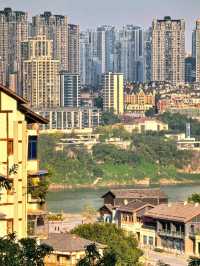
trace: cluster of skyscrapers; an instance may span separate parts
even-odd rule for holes
[[[1,84],[9,86],[14,91],[28,99],[33,108],[52,108],[67,104],[63,107],[77,107],[79,100],[78,98],[80,90],[79,73],[80,75],[79,64],[80,58],[79,45],[79,25],[68,24],[68,16],[54,15],[49,12],[39,15],[33,17],[31,22],[29,22],[27,13],[15,11],[9,8],[6,8],[0,12],[0,80]],[[65,101],[61,99],[61,95],[66,96],[65,94],[72,94],[78,99]],[[66,87],[72,91],[68,93],[64,88]],[[73,82],[66,81],[67,79]]]
[[[76,108],[80,106],[80,87],[104,88],[104,92],[106,96],[105,87],[108,77],[112,78],[106,73],[118,73],[121,81],[123,74],[123,82],[133,82],[166,81],[175,85],[190,82],[200,82],[200,21],[197,20],[192,40],[192,54],[186,58],[185,49],[185,20],[173,20],[168,15],[161,20],[153,20],[151,28],[145,30],[140,27],[132,25],[126,25],[117,30],[114,26],[103,25],[91,30],[80,31],[79,25],[69,24],[67,16],[59,15],[54,15],[50,12],[34,16],[29,23],[27,12],[14,11],[10,8],[6,8],[0,12],[0,83],[9,87],[29,100],[32,107],[36,109],[64,107]],[[105,98],[105,106],[110,100]]]

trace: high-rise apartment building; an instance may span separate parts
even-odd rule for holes
[[[45,36],[37,36],[28,40],[22,44],[23,68],[23,96],[30,101],[30,103],[33,108],[47,108],[58,107],[60,104],[60,88],[59,75],[60,61],[52,59],[52,53],[53,47],[52,40],[48,40]]]
[[[80,106],[80,75],[78,74],[69,73],[64,71],[63,70],[60,74],[60,102],[62,107],[70,107],[75,108]]]
[[[76,73],[76,74],[80,73],[80,32],[79,25],[69,24],[68,27],[68,45],[69,43],[68,49],[68,53],[69,65],[68,69],[70,73]]]
[[[113,26],[105,25],[104,26],[98,27],[97,30],[97,56],[100,62],[101,68],[101,73],[113,72],[114,68],[114,56],[115,36],[115,29]]]
[[[109,72],[102,75],[103,98],[103,107],[104,111],[112,111],[116,114],[123,114],[124,110],[124,78],[123,74],[119,73],[113,73]]]
[[[185,73],[184,67],[185,53],[185,24],[184,20],[172,20],[170,16],[166,16],[163,20],[158,20],[154,19],[152,25],[152,81],[165,81],[170,82],[173,84],[177,84],[184,83]]]
[[[144,80],[144,33],[142,28],[140,27],[135,26],[131,25],[127,25],[122,28],[124,29],[120,30],[119,31],[116,38],[115,49],[115,65],[114,69],[119,72],[124,73],[124,77],[126,81],[133,82],[143,82]]]
[[[152,52],[152,29],[150,28],[144,32],[144,81],[146,82],[150,82],[151,80],[151,70]]]
[[[6,8],[0,11],[0,83],[5,85],[9,83],[9,74],[17,72],[17,91],[20,95],[22,93],[19,88],[20,88],[21,78],[21,42],[27,39],[28,35],[28,24],[27,13],[19,11],[14,11],[10,8]]]
[[[59,60],[60,62],[60,69],[63,70],[68,70],[68,17],[66,16],[58,15],[54,15],[50,12],[44,12],[44,14],[39,15],[35,16],[32,18],[32,22],[30,25],[30,33],[32,36],[45,35],[49,40],[53,40],[53,59]]]
[[[196,59],[196,82],[200,82],[200,20],[199,18],[196,22],[196,28],[194,32],[194,43],[193,48],[194,46],[193,50],[194,50],[193,52]]]

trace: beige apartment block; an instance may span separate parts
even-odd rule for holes
[[[37,140],[38,130],[37,123],[47,123],[47,120],[36,114],[26,107],[27,101],[5,87],[0,86],[0,162],[0,174],[10,180],[12,185],[11,190],[1,189],[0,192],[0,237],[4,236],[10,233],[15,232],[18,238],[27,237],[27,213],[29,205],[28,202],[28,175],[29,169],[36,171],[38,170],[37,152],[36,143],[32,144],[31,140]],[[11,174],[9,170],[14,167],[17,170]],[[35,159],[31,161],[30,152]]]
[[[53,44],[52,41],[47,39],[46,36],[37,36],[28,40],[22,44],[23,56],[23,97],[29,100],[32,107],[35,108],[47,108],[58,107],[60,103],[60,86],[59,75],[60,61],[52,59]]]
[[[154,19],[152,25],[152,81],[163,81],[170,82],[175,85],[184,83],[185,79],[185,67],[184,63],[185,57],[185,24],[184,20],[173,20],[167,16],[162,20],[158,20]]]
[[[114,73],[108,72],[110,73],[107,73],[102,76],[103,96],[103,107],[104,111],[112,111],[116,114],[123,114],[124,112],[124,79],[123,74],[119,73]]]
[[[61,70],[65,70],[68,71],[68,18],[67,16],[59,15],[55,15],[50,12],[44,12],[44,13],[33,17],[32,22],[30,26],[31,30],[31,36],[45,35],[49,40],[53,40],[53,51],[52,58],[60,61],[60,66]]]

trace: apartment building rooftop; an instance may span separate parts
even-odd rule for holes
[[[196,203],[197,204],[182,202],[177,202],[175,203],[161,204],[152,209],[145,213],[145,216],[148,217],[159,219],[169,220],[181,222],[185,223],[189,221],[193,218],[199,215],[200,215],[200,205]]]

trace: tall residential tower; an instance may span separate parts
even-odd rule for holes
[[[152,25],[152,81],[165,81],[170,82],[174,85],[184,83],[185,75],[184,65],[185,55],[185,24],[184,20],[172,20],[170,16],[166,16],[163,20],[158,20],[154,19]]]
[[[48,108],[57,107],[60,105],[60,90],[59,75],[60,61],[52,59],[52,54],[53,46],[52,41],[47,39],[46,36],[41,35],[35,37],[28,40],[22,44],[23,62],[23,96],[30,101],[32,107],[40,109],[44,108]]]
[[[104,111],[112,111],[116,114],[123,114],[124,110],[124,79],[123,74],[119,73],[112,73],[110,72],[103,75],[102,76],[103,98],[103,107]]]
[[[60,61],[60,69],[63,70],[68,70],[68,18],[67,16],[59,15],[54,15],[50,12],[44,12],[44,14],[39,15],[35,16],[32,18],[32,22],[30,26],[30,31],[32,36],[45,35],[46,35],[47,39],[52,40],[53,40],[53,51],[52,58]]]
[[[22,93],[19,88],[21,87],[21,47],[21,42],[27,39],[28,35],[28,24],[27,13],[19,11],[14,11],[10,8],[6,8],[0,11],[0,83],[4,85],[8,85],[9,81],[9,75],[17,72],[17,91],[20,95]]]

